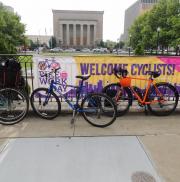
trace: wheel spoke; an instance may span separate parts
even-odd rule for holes
[[[92,94],[86,97],[82,102],[83,115],[86,120],[91,124],[98,127],[105,127],[113,123],[116,117],[116,107],[113,101],[108,97],[102,94]]]

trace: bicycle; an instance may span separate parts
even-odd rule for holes
[[[60,90],[56,89],[58,85],[63,85],[58,82],[56,78],[56,73],[61,68],[57,68],[48,73],[47,73],[42,76],[46,76],[46,78],[50,75],[55,74],[55,77],[51,78],[50,84],[48,88],[38,88],[33,91],[31,95],[30,100],[32,108],[37,115],[45,119],[51,119],[56,118],[59,114],[61,110],[61,103],[59,98],[56,93],[58,93],[61,98],[63,98],[73,111],[73,116],[71,120],[71,124],[73,124],[78,113],[82,113],[84,119],[92,125],[98,127],[105,127],[110,125],[115,121],[117,112],[115,103],[112,100],[112,99],[104,94],[100,93],[92,93],[86,94],[86,95],[82,100],[81,104],[79,104],[79,102],[81,98],[83,90],[83,83],[84,81],[89,79],[91,75],[87,75],[77,76],[75,77],[82,80],[79,86],[67,85],[65,86],[74,88],[76,91],[76,101],[74,105]]]
[[[28,98],[24,92],[19,90],[22,89],[22,83],[23,77],[22,77],[20,72],[21,68],[20,63],[15,60],[11,58],[6,59],[8,60],[1,59],[0,62],[0,124],[9,125],[15,124],[21,121],[25,117],[28,112],[29,106],[29,102]]]
[[[133,100],[137,100],[140,107],[144,107],[145,108],[145,112],[147,115],[147,109],[153,114],[157,116],[166,116],[171,114],[176,108],[178,103],[179,97],[178,91],[176,89],[172,84],[166,82],[162,82],[156,83],[154,79],[160,76],[160,73],[155,71],[149,71],[146,73],[150,75],[149,79],[132,77],[128,77],[128,71],[120,68],[119,70],[115,69],[114,71],[114,75],[119,79],[119,83],[113,83],[108,85],[103,89],[103,93],[105,93],[111,97],[116,102],[117,106],[117,112],[118,116],[121,116],[128,112],[129,109],[133,102]],[[131,81],[133,80],[138,80],[142,81],[142,80],[147,82],[147,87],[143,90],[135,86],[132,86]]]
[[[0,124],[9,125],[15,124],[21,121],[25,117],[28,112],[29,107],[29,103],[28,99],[25,95],[25,94],[20,91],[16,89],[10,88],[4,88],[0,90]]]

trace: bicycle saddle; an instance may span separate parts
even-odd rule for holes
[[[89,75],[78,75],[75,77],[83,80],[86,80],[90,78],[91,75],[87,74]]]
[[[160,76],[160,72],[154,71],[149,71],[146,73],[150,73],[148,74],[152,76],[155,78],[159,77]]]

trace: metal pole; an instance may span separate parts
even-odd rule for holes
[[[159,33],[161,29],[160,28],[159,26],[157,29],[157,43],[156,56],[158,53],[159,41]]]
[[[51,50],[53,48],[52,43],[52,38],[54,37],[51,37]]]
[[[24,51],[26,55],[26,44],[25,35],[24,37]]]
[[[39,41],[37,37],[37,45],[38,55],[39,53]]]
[[[130,55],[130,50],[131,46],[130,48],[131,44],[131,35],[130,33],[130,37],[129,50],[129,57]]]
[[[159,31],[157,31],[157,42],[156,55],[158,54],[159,41]]]

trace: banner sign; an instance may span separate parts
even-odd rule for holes
[[[38,87],[48,87],[52,79],[56,80],[55,79],[55,76],[57,82],[61,84],[59,85],[57,85],[57,89],[61,91],[63,94],[69,91],[72,88],[65,86],[68,84],[76,85],[76,80],[75,76],[77,75],[77,66],[75,63],[74,58],[70,57],[34,57],[34,63],[35,85],[36,89]],[[56,75],[53,74],[55,73],[49,74],[47,73],[50,73],[53,69],[60,68],[58,67],[62,68],[56,72]],[[47,76],[45,75],[46,73],[47,75]]]
[[[45,57],[41,56],[39,57],[34,57],[34,72],[36,75],[36,87],[47,87],[51,79],[53,79],[53,75],[48,76],[48,78],[44,77],[44,74],[51,71],[54,68],[61,67],[61,70],[57,71],[56,77],[59,83],[63,84],[63,86],[59,86],[58,89],[63,93],[68,93],[73,88],[67,88],[65,85],[67,84],[74,85],[78,85],[80,80],[76,79],[76,75],[81,75],[90,74],[91,76],[84,84],[86,92],[90,92],[94,91],[97,92],[101,92],[102,88],[106,85],[110,83],[118,82],[118,79],[114,76],[113,72],[114,68],[120,67],[128,70],[130,76],[141,78],[148,78],[149,76],[146,71],[156,71],[160,72],[161,76],[155,79],[157,82],[160,81],[170,82],[177,87],[180,92],[179,84],[180,82],[180,57],[130,57],[108,56],[87,56],[65,57]],[[144,81],[135,80],[131,83],[141,88],[145,88],[146,82]]]

